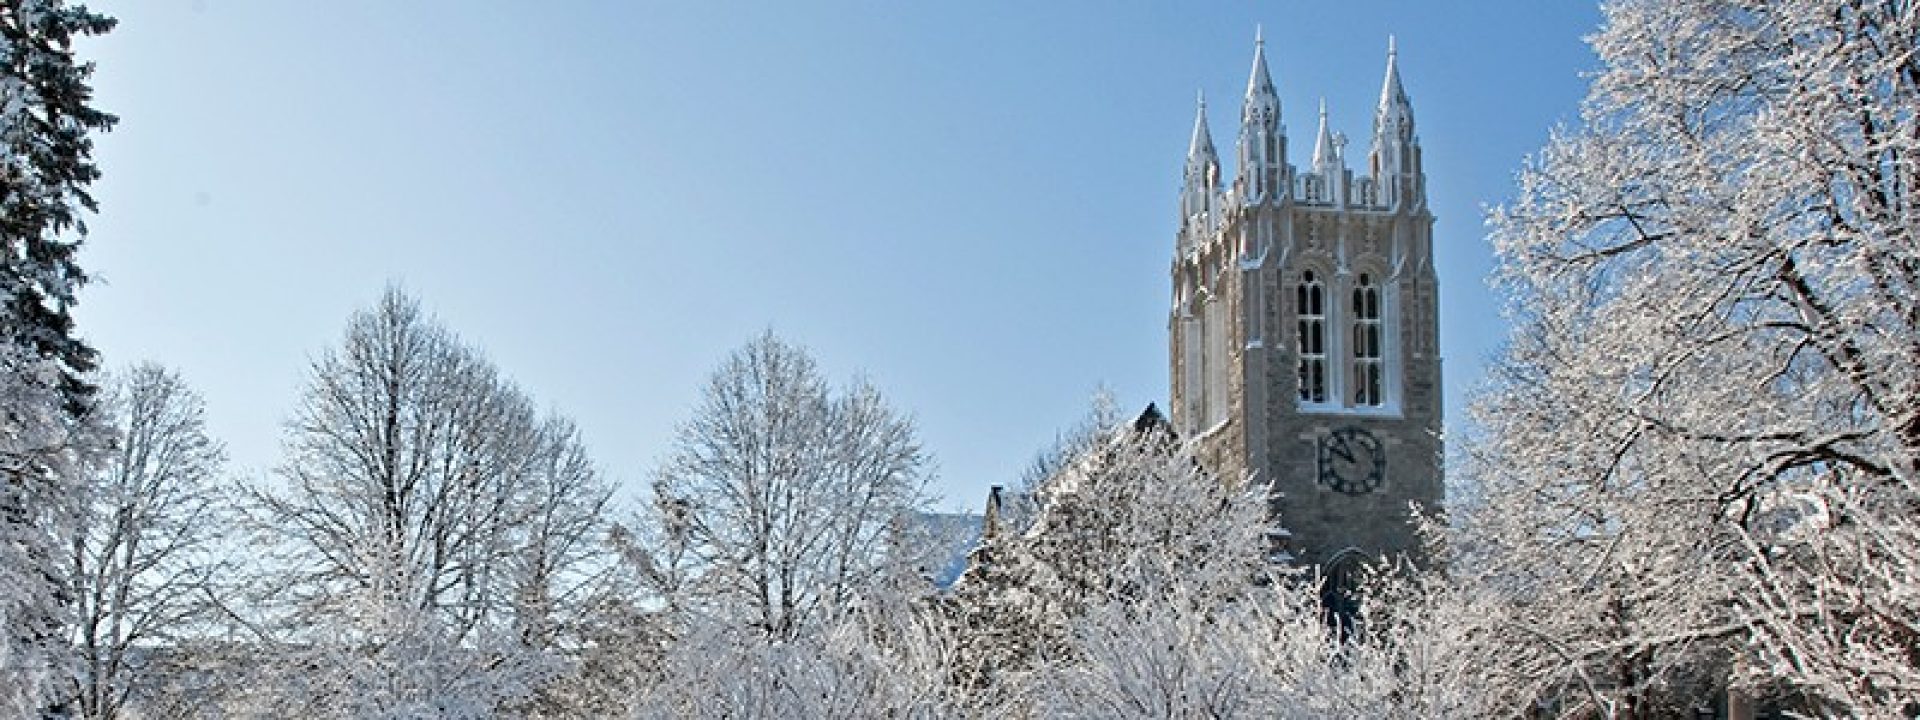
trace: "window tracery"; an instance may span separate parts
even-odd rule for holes
[[[1314,270],[1305,270],[1295,292],[1297,325],[1296,342],[1299,361],[1299,399],[1307,403],[1325,403],[1328,399],[1326,332],[1327,310],[1325,303],[1325,284]]]
[[[1377,407],[1384,403],[1382,390],[1383,378],[1382,350],[1381,292],[1370,273],[1361,272],[1352,292],[1352,329],[1354,405]]]

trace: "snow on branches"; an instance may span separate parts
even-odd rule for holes
[[[71,619],[72,590],[61,561],[84,516],[87,494],[75,477],[78,469],[92,458],[105,436],[102,429],[67,412],[60,389],[60,368],[33,351],[0,339],[0,715],[35,716],[52,701],[55,682],[62,677],[70,654],[63,633]]]
[[[1485,591],[1510,596],[1517,673],[1544,684],[1561,683],[1607,716],[1642,716],[1720,679],[1822,714],[1876,716],[1908,713],[1920,691],[1920,545],[1913,542],[1920,515],[1920,219],[1920,61],[1913,52],[1920,20],[1910,3],[1623,0],[1606,4],[1607,22],[1591,41],[1605,65],[1594,81],[1579,129],[1560,132],[1520,175],[1521,195],[1491,218],[1517,328],[1496,388],[1475,409],[1487,433],[1473,469],[1488,502],[1469,523]],[[1567,599],[1534,604],[1524,595]]]

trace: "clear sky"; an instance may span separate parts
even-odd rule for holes
[[[103,280],[82,294],[81,329],[114,366],[152,359],[177,368],[207,399],[210,429],[228,446],[235,474],[260,478],[279,461],[279,435],[311,358],[338,341],[348,315],[397,281],[543,404],[577,419],[601,466],[637,499],[711,370],[766,327],[810,349],[835,380],[864,375],[914,418],[937,464],[941,507],[977,508],[990,484],[1007,483],[1105,385],[1130,409],[1167,396],[1166,316],[1180,174],[1199,90],[1209,97],[1213,135],[1228,158],[1258,26],[1263,25],[1296,165],[1310,155],[1319,99],[1361,159],[1393,34],[1425,154],[1439,265],[1449,428],[1507,330],[1485,279],[1492,262],[1482,223],[1485,208],[1511,197],[1513,173],[1556,124],[1575,121],[1598,10],[1581,2],[792,2],[561,2],[126,0],[93,4],[122,21],[115,33],[80,46],[98,64],[97,103],[123,121],[98,143],[100,209],[81,261]]]

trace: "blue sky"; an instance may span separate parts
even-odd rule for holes
[[[94,4],[121,19],[121,28],[80,48],[98,63],[97,103],[123,120],[98,142],[100,210],[81,260],[103,280],[82,295],[81,328],[115,366],[150,359],[178,368],[207,399],[210,429],[229,446],[234,474],[262,478],[279,460],[278,440],[310,359],[337,341],[348,315],[397,281],[543,403],[578,420],[603,469],[638,495],[713,367],[766,327],[810,349],[834,379],[865,375],[917,421],[938,469],[942,507],[977,508],[990,484],[1012,482],[1033,453],[1079,416],[1101,384],[1132,409],[1167,396],[1165,316],[1178,187],[1198,90],[1209,96],[1214,138],[1231,146],[1258,25],[1263,25],[1296,165],[1310,154],[1318,101],[1326,98],[1334,127],[1363,149],[1392,34],[1424,147],[1439,264],[1450,429],[1506,331],[1490,289],[1482,210],[1511,197],[1513,173],[1556,123],[1573,122],[1593,58],[1581,40],[1600,20],[1596,8],[1577,2],[965,2],[562,2],[127,0]]]

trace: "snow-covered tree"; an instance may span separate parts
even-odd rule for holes
[[[548,418],[538,427],[536,451],[518,500],[521,515],[509,530],[506,575],[512,598],[512,618],[521,642],[533,647],[550,648],[568,642],[586,619],[583,615],[613,559],[606,541],[608,508],[614,489],[593,464],[574,424],[562,418]]]
[[[1114,431],[1128,420],[1110,389],[1101,386],[1094,392],[1084,415],[1072,425],[1057,433],[1053,441],[1036,453],[1024,470],[1016,486],[1020,495],[1031,496],[1049,479],[1097,445],[1111,440]]]
[[[548,418],[540,429],[543,445],[523,491],[524,518],[508,532],[509,554],[502,579],[511,594],[512,634],[521,647],[542,652],[566,664],[537,686],[530,701],[515,712],[530,717],[604,717],[607,698],[593,698],[593,690],[606,688],[593,675],[607,676],[609,667],[639,667],[651,656],[646,647],[656,629],[635,606],[634,584],[619,575],[620,565],[610,539],[609,507],[614,488],[592,463],[574,425],[561,418]]]
[[[1179,620],[1203,625],[1271,578],[1266,549],[1267,516],[1264,494],[1244,479],[1219,478],[1204,470],[1182,443],[1150,415],[1135,425],[1107,426],[1034,489],[1036,514],[1024,528],[992,528],[972,557],[971,566],[954,587],[952,601],[959,649],[956,682],[1014,705],[1037,702],[1037,672],[1047,665],[1081,668],[1104,658],[1076,640],[1077,633],[1102,638],[1101,631],[1082,627],[1090,616],[1125,624],[1172,606]]]
[[[630,718],[646,706],[648,691],[657,686],[666,671],[665,658],[673,639],[667,620],[672,616],[652,608],[637,587],[619,582],[603,584],[581,608],[581,618],[570,634],[565,655],[567,666],[539,686],[531,700],[508,713],[535,718]]]
[[[1220,478],[1195,460],[1192,444],[1177,440],[1151,411],[1130,425],[1110,424],[1091,434],[1034,489],[1037,512],[1025,525],[992,524],[945,604],[950,617],[950,677],[967,695],[969,709],[1010,716],[1130,718],[1413,718],[1498,716],[1507,707],[1487,700],[1486,670],[1502,647],[1482,641],[1494,604],[1462,590],[1448,576],[1400,563],[1356,570],[1360,606],[1356,625],[1331,615],[1318,570],[1288,566],[1272,555],[1266,489],[1243,478]]]
[[[81,215],[96,208],[87,188],[99,174],[91,159],[92,133],[109,129],[115,118],[91,107],[91,65],[74,57],[75,39],[110,31],[114,20],[56,0],[9,0],[0,3],[0,713],[32,717],[48,706],[49,679],[62,676],[68,653],[61,645],[71,597],[60,561],[85,499],[68,474],[97,437],[83,427],[90,388],[81,376],[95,365],[95,352],[75,333],[70,309],[86,276],[73,258],[85,229]]]
[[[1488,681],[1515,684],[1514,704],[1548,697],[1566,712],[1640,718],[1672,712],[1719,680],[1821,716],[1909,716],[1920,689],[1920,439],[1920,213],[1920,57],[1914,55],[1920,12],[1911,2],[1680,0],[1615,0],[1592,44],[1602,60],[1577,129],[1559,132],[1520,175],[1521,195],[1492,218],[1503,280],[1512,293],[1517,328],[1495,388],[1477,404],[1486,440],[1471,453],[1486,505],[1467,518],[1454,572],[1508,608],[1495,629],[1510,649]]]
[[[1158,602],[1108,602],[1072,622],[1071,656],[1044,662],[1034,689],[1041,716],[1069,718],[1243,718],[1352,719],[1466,717],[1471,715],[1421,714],[1404,709],[1397,693],[1401,679],[1390,648],[1354,637],[1343,641],[1337,627],[1327,621],[1316,582],[1310,575],[1247,587],[1232,601],[1206,600],[1181,594],[1182,583],[1176,581]]]
[[[710,378],[693,417],[680,427],[673,451],[655,480],[655,526],[663,530],[663,550],[641,563],[675,590],[667,603],[699,613],[716,615],[776,637],[797,638],[848,609],[863,592],[885,577],[898,557],[889,541],[898,522],[924,507],[928,462],[910,419],[894,411],[875,388],[863,381],[835,392],[803,349],[767,333],[732,354]]]
[[[56,701],[72,655],[65,633],[72,616],[73,592],[63,559],[86,510],[86,487],[76,480],[103,441],[104,430],[68,412],[61,388],[60,367],[31,349],[0,339],[0,714],[29,718],[65,704]]]
[[[756,628],[729,624],[709,615],[686,627],[666,658],[664,677],[648,689],[635,716],[643,718],[795,718],[799,717],[900,718],[993,717],[1002,715],[974,705],[972,696],[948,683],[955,647],[942,619],[931,607],[917,604],[880,603],[842,612],[791,637],[770,636]]]
[[[56,365],[63,399],[77,412],[90,390],[82,375],[94,367],[96,353],[75,332],[70,311],[87,276],[74,257],[86,228],[82,214],[97,209],[88,187],[100,174],[92,159],[93,133],[109,130],[117,118],[92,107],[92,63],[77,59],[72,45],[79,38],[110,32],[116,20],[58,0],[8,0],[0,3],[0,338]]]
[[[75,618],[71,638],[80,660],[73,695],[79,717],[117,718],[138,685],[148,681],[147,664],[155,645],[176,643],[207,618],[217,599],[214,574],[222,567],[211,548],[221,527],[215,477],[225,457],[221,445],[206,434],[202,401],[176,373],[154,364],[141,364],[109,379],[97,413],[113,432],[114,444],[80,481],[90,489],[90,501],[67,555]]]
[[[1378,716],[1409,719],[1444,717],[1498,717],[1511,714],[1526,703],[1511,700],[1513,689],[1527,684],[1499,674],[1511,649],[1495,640],[1512,621],[1502,594],[1466,582],[1434,568],[1416,568],[1400,563],[1373,567],[1360,584],[1360,628],[1347,636],[1347,651],[1338,664],[1363,669],[1355,675],[1369,682],[1343,684],[1365,703],[1377,703],[1386,709]],[[1437,535],[1448,530],[1430,521],[1426,528]],[[1443,547],[1435,544],[1435,555],[1444,556]]]
[[[285,638],[308,649],[326,692],[352,697],[357,705],[394,713],[423,702],[476,710],[521,700],[553,666],[559,638],[595,572],[603,512],[610,490],[589,463],[569,422],[541,419],[528,398],[478,353],[430,318],[405,293],[390,288],[375,306],[352,317],[341,347],[315,360],[302,400],[287,428],[283,486],[252,489],[255,529],[280,540],[267,590],[288,632]]]

